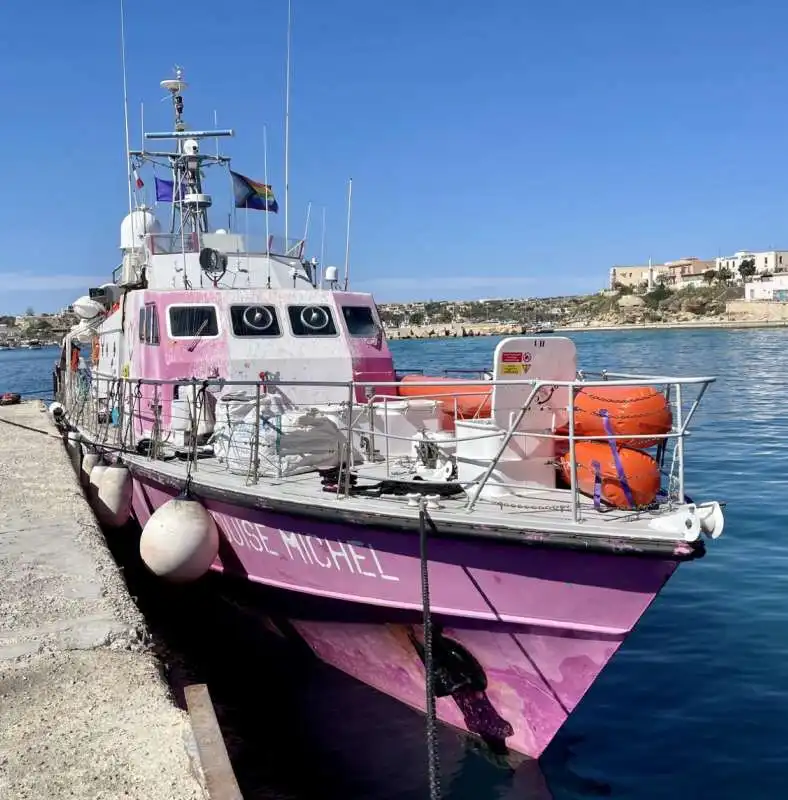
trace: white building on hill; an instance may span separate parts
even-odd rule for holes
[[[769,250],[760,252],[742,251],[736,252],[733,256],[719,257],[715,259],[716,271],[726,267],[733,275],[735,279],[739,277],[739,268],[743,260],[753,259],[755,263],[756,274],[774,274],[788,271],[788,251]]]
[[[762,301],[769,301],[788,302],[788,273],[782,273],[773,276],[772,278],[765,280],[756,280],[745,283],[745,300]]]

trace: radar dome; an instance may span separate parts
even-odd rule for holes
[[[126,251],[140,248],[145,234],[161,232],[161,227],[153,212],[144,207],[134,210],[124,218],[121,224],[120,235],[120,248]]]

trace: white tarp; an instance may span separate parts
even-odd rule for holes
[[[283,399],[275,393],[261,396],[259,429],[258,476],[283,477],[338,466],[346,443],[346,435],[331,418],[314,409],[295,411],[284,410]],[[244,474],[251,473],[255,430],[256,400],[247,394],[224,395],[217,404],[216,423],[210,442],[219,461],[225,463],[230,472]]]

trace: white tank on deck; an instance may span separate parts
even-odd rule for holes
[[[123,219],[120,229],[120,249],[126,251],[135,250],[141,247],[146,234],[161,233],[161,227],[153,212],[143,206],[134,210]]]
[[[218,553],[219,535],[214,519],[198,501],[182,498],[174,498],[158,508],[145,524],[140,541],[140,554],[143,561],[154,574],[175,582],[186,582],[198,579],[207,572]]]

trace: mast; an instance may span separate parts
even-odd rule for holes
[[[133,211],[132,195],[132,172],[130,158],[129,116],[128,105],[127,82],[126,55],[125,28],[125,13],[123,0],[120,0],[121,32],[121,54],[123,86],[124,119],[125,137],[125,155],[128,189],[128,200],[129,214]]]
[[[230,163],[228,158],[200,153],[199,141],[204,138],[234,136],[234,131],[230,129],[195,131],[188,130],[183,117],[184,104],[182,94],[188,86],[183,77],[183,68],[175,67],[175,78],[160,81],[161,87],[170,93],[175,117],[174,132],[145,132],[145,138],[158,140],[171,139],[176,141],[175,153],[132,153],[143,158],[150,155],[169,158],[172,171],[173,185],[171,233],[181,234],[208,232],[207,210],[212,204],[212,197],[203,191],[201,169],[203,163]]]
[[[284,227],[285,251],[289,250],[289,173],[289,129],[290,111],[291,39],[291,28],[292,24],[291,5],[291,0],[288,0],[287,13],[287,33],[286,56],[286,87],[285,110],[285,154],[284,177],[285,184],[284,191]]]

